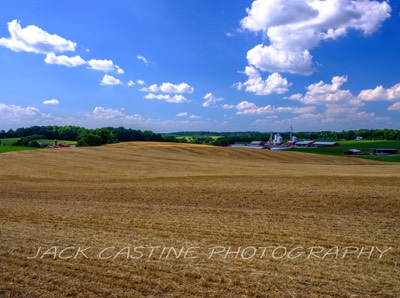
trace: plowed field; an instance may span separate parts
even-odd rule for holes
[[[131,142],[99,147],[48,149],[5,153],[0,155],[0,297],[60,297],[69,296],[92,297],[389,297],[400,297],[400,164],[378,162],[353,158],[238,148],[224,148],[183,144]]]

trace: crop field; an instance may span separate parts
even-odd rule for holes
[[[294,149],[295,151],[308,153],[323,154],[339,156],[343,156],[343,151],[349,149],[358,149],[366,153],[372,153],[374,148],[391,148],[400,150],[400,141],[376,140],[364,140],[360,141],[336,141],[341,145],[337,147],[313,148],[298,148]],[[356,158],[364,158],[381,161],[400,162],[400,156],[388,156],[384,157],[372,156],[365,156]]]
[[[131,142],[98,147],[51,149],[3,153],[0,157],[0,297],[294,297],[400,297],[400,164],[362,159],[304,153],[217,147],[188,144]]]

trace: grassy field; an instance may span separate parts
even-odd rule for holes
[[[12,146],[12,144],[16,142],[21,138],[7,138],[5,139],[0,139],[1,142],[0,147],[0,153],[10,152],[14,151],[31,150],[39,149],[39,148],[23,146]],[[53,145],[54,141],[55,140],[43,139],[39,139],[36,141],[49,145]],[[58,144],[64,143],[69,144],[76,144],[76,142],[74,141],[58,140]]]
[[[21,138],[7,138],[5,139],[0,139],[1,142],[0,147],[0,153],[10,152],[14,151],[29,150],[34,150],[39,148],[28,147],[22,146],[12,146],[12,144],[16,142]]]
[[[337,141],[341,145],[337,147],[315,148],[300,148],[294,149],[294,151],[310,153],[321,154],[333,155],[338,156],[343,156],[343,151],[347,149],[358,149],[364,152],[368,153],[372,153],[374,148],[394,148],[400,150],[400,141],[396,141],[374,140],[371,141],[367,140],[362,141]],[[400,156],[389,157],[373,157],[367,156],[369,157],[361,157],[381,161],[400,162]]]
[[[41,150],[4,153],[0,157],[0,297],[61,297],[70,296],[93,297],[376,297],[400,297],[400,197],[400,164],[334,156],[183,144],[134,142],[87,148],[66,148],[62,150]]]

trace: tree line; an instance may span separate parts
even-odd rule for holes
[[[16,145],[31,146],[37,145],[32,141],[35,139],[53,139],[73,141],[77,141],[77,146],[98,146],[106,144],[129,141],[146,141],[169,142],[177,142],[178,140],[174,137],[170,135],[164,135],[147,130],[143,131],[139,130],[129,129],[122,127],[108,127],[93,129],[89,129],[77,126],[33,126],[25,128],[19,128],[15,130],[11,129],[7,131],[1,130],[0,133],[0,138],[22,138],[15,143]]]
[[[181,142],[191,142],[203,144],[211,144],[221,146],[225,146],[237,142],[250,142],[255,140],[268,141],[271,134],[270,132],[258,132],[254,131],[242,132],[233,132],[187,131],[165,134],[155,133],[149,130],[137,130],[129,128],[119,127],[108,127],[93,129],[69,125],[71,126],[33,126],[25,128],[11,129],[7,131],[0,130],[0,139],[5,138],[23,138],[17,142],[26,145],[38,145],[33,141],[39,137],[45,139],[54,139],[76,141],[78,146],[96,146],[120,142],[133,141]],[[333,131],[301,132],[295,132],[294,134],[298,139],[327,140],[353,140],[357,137],[361,137],[365,140],[400,140],[400,130],[392,129],[360,129],[337,132]],[[290,136],[290,131],[281,133],[284,140],[288,140]],[[190,141],[185,138],[178,138],[185,136],[191,136]],[[213,136],[218,136],[218,138],[213,138]]]

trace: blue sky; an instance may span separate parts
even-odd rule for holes
[[[343,0],[295,0],[215,1],[185,0],[47,1],[3,0],[0,6],[0,130],[35,125],[76,125],[88,127],[119,126],[165,132],[189,130],[236,131],[288,131],[292,125],[295,131],[335,130],[369,128],[400,128],[400,8],[397,1]]]

